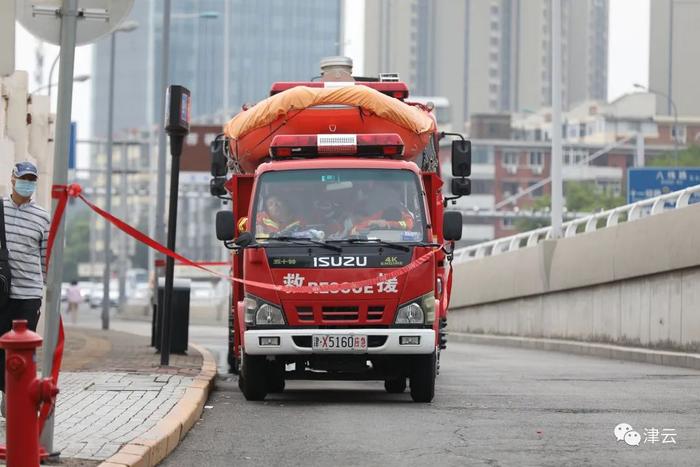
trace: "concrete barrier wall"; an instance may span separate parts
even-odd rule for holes
[[[542,337],[556,337],[674,347],[700,348],[700,204],[687,207],[570,238],[540,243],[536,246],[455,265],[455,273],[449,325],[450,330]]]

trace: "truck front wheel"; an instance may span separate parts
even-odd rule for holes
[[[436,373],[436,355],[434,351],[431,355],[421,355],[414,357],[412,364],[410,380],[410,390],[411,396],[414,402],[431,402],[434,396]]]
[[[267,364],[265,356],[252,356],[243,352],[239,378],[239,387],[247,401],[263,401],[267,394],[266,374]]]

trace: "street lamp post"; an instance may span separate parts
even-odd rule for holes
[[[679,146],[678,141],[677,133],[678,129],[678,117],[677,108],[675,102],[670,95],[656,90],[651,89],[648,87],[638,83],[634,83],[633,87],[662,97],[667,99],[672,109],[673,113],[674,121],[672,129],[671,134],[673,140],[674,148],[674,162],[677,168],[679,164],[678,147]]]
[[[49,83],[41,86],[33,90],[30,94],[35,94],[48,88],[48,93],[49,99],[51,96],[51,89],[59,84],[56,82],[49,82]],[[72,78],[74,83],[79,82],[84,82],[90,79],[92,77],[88,74],[82,74],[80,75],[76,75]]]
[[[552,137],[551,160],[551,237],[558,240],[562,235],[563,192],[562,161],[561,86],[561,0],[552,0],[551,4],[552,44],[552,79],[551,83],[552,101]]]
[[[229,36],[230,22],[229,1],[225,1],[224,6],[224,29],[223,60],[222,64],[223,68],[222,79],[223,83],[222,96],[222,115],[226,118],[229,104],[229,85],[228,81],[229,73],[230,38]]]
[[[130,32],[134,30],[138,27],[138,23],[131,20],[124,22],[110,34],[110,66],[109,75],[108,108],[107,148],[107,158],[105,200],[105,210],[111,213],[112,169],[113,133],[115,64],[116,38],[117,32]],[[111,227],[109,223],[105,221],[104,242],[104,264],[103,281],[102,324],[102,329],[109,329],[110,290],[111,262]]]

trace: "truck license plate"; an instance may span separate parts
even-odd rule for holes
[[[318,351],[339,352],[348,351],[359,352],[367,350],[367,335],[328,335],[320,334],[312,336],[312,351]]]

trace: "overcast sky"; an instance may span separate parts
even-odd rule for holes
[[[634,91],[633,84],[637,82],[647,87],[648,83],[649,49],[650,0],[610,0],[609,25],[608,94],[609,100],[613,100],[623,94]]]
[[[609,27],[608,98],[612,100],[626,93],[634,91],[633,83],[648,84],[649,22],[650,0],[610,0]],[[45,54],[44,74],[39,83],[34,81],[33,71],[36,67],[34,52],[36,41],[18,23],[16,39],[16,68],[30,71],[30,91],[48,81],[48,71],[58,52],[58,47],[46,44],[42,46]],[[364,1],[359,0],[346,1],[346,32],[345,53],[355,60],[355,73],[362,74]],[[78,121],[78,138],[87,138],[90,133],[90,81],[75,84],[73,111],[74,119]],[[91,73],[91,46],[83,46],[76,49],[75,75]],[[54,74],[54,81],[58,76],[57,69]]]

